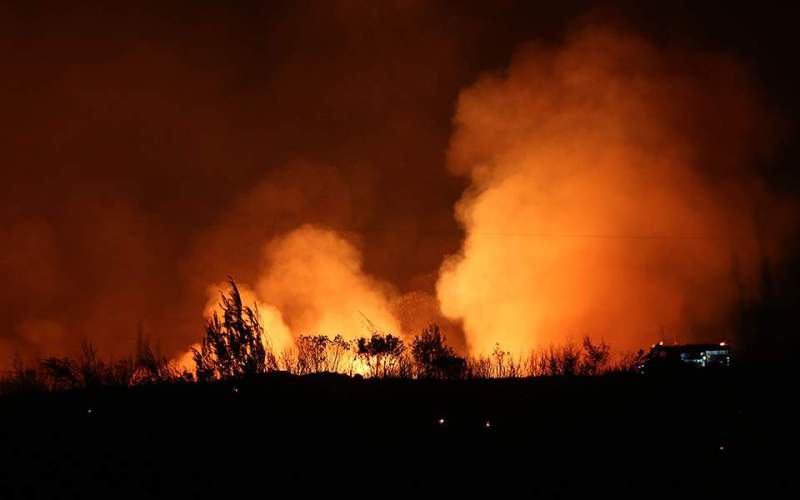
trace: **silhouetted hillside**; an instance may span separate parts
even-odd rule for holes
[[[143,497],[219,493],[223,499],[234,491],[253,488],[263,496],[282,493],[369,496],[384,492],[486,492],[492,494],[511,489],[569,498],[580,492],[706,492],[712,494],[752,487],[782,490],[797,485],[780,455],[797,445],[793,396],[773,377],[730,372],[697,374],[679,379],[619,375],[598,377],[545,377],[529,379],[451,380],[364,379],[328,374],[300,376],[272,373],[235,380],[196,384],[180,383],[11,395],[0,398],[2,418],[3,497],[83,497],[101,494]],[[775,462],[763,477],[760,467]]]

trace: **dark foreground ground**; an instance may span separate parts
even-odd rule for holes
[[[1,432],[0,498],[173,497],[265,498],[270,497],[378,498],[410,493],[423,497],[500,498],[513,491],[525,497],[619,497],[726,498],[733,493],[762,498],[786,498],[798,487],[797,387],[782,374],[729,372],[677,377],[608,376],[604,377],[432,382],[404,380],[360,380],[328,375],[297,377],[273,374],[258,379],[205,385],[186,384],[0,397]]]

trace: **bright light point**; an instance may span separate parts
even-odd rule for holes
[[[491,428],[492,426],[491,422],[490,421],[486,421],[484,425],[485,428]]]
[[[87,410],[87,414],[90,414],[94,411],[90,408],[88,409]]]
[[[233,390],[234,393],[238,393],[239,391],[238,387],[234,387]]]
[[[443,418],[439,418],[438,421],[439,424],[442,425],[445,423],[445,419]]]
[[[720,342],[720,344],[718,345],[722,346],[726,346],[727,343],[725,342]]]

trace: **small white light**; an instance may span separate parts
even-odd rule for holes
[[[94,411],[90,408],[88,409],[87,410],[87,414],[90,414]]]
[[[486,421],[484,425],[485,428],[491,428],[492,426],[491,422],[490,421]]]
[[[723,341],[722,343],[721,341],[719,345],[722,346],[726,346],[726,342]]]
[[[233,390],[234,393],[238,393],[239,391],[238,387],[234,387]]]
[[[445,419],[443,418],[439,418],[438,421],[439,424],[442,425],[445,423]]]

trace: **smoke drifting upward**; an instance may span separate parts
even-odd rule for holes
[[[362,268],[361,254],[352,244],[332,232],[309,226],[304,226],[273,240],[266,246],[264,271],[256,286],[259,298],[265,303],[275,307],[282,313],[290,329],[299,333],[324,333],[330,335],[342,334],[346,339],[367,335],[365,317],[383,331],[400,332],[400,326],[392,313],[389,298],[393,293],[389,286],[365,274]]]
[[[730,336],[732,311],[758,291],[762,259],[776,256],[775,239],[759,218],[779,219],[779,203],[768,194],[752,167],[769,146],[765,138],[770,125],[742,69],[731,59],[707,54],[659,49],[638,36],[592,26],[572,33],[562,47],[527,46],[518,51],[506,72],[486,75],[460,94],[448,162],[454,173],[468,176],[472,185],[456,206],[456,216],[467,232],[462,251],[444,261],[437,289],[444,315],[462,320],[471,352],[490,351],[496,342],[515,352],[589,335],[604,338],[618,348],[637,348],[662,334],[684,340]]]
[[[0,185],[0,272],[6,285],[0,292],[0,311],[7,325],[0,333],[0,371],[9,367],[16,352],[29,361],[49,355],[75,355],[83,338],[94,343],[103,357],[130,355],[140,331],[169,356],[180,353],[201,337],[208,285],[222,282],[229,274],[256,287],[263,244],[308,223],[363,237],[362,255],[364,272],[406,292],[436,273],[442,254],[458,249],[459,231],[449,211],[463,186],[441,169],[453,101],[459,87],[478,70],[469,68],[476,31],[472,13],[441,4],[399,2],[178,2],[147,1],[129,5],[4,2],[0,7],[0,47],[6,78],[0,79],[2,178]],[[432,296],[434,277],[427,279],[426,295]]]
[[[95,344],[103,358],[129,356],[140,332],[168,356],[179,355],[201,338],[204,318],[228,274],[247,287],[245,299],[257,301],[276,349],[302,334],[365,335],[361,312],[383,330],[407,337],[436,321],[459,352],[489,350],[496,341],[513,350],[585,334],[603,336],[618,349],[649,344],[663,326],[669,336],[717,332],[738,300],[751,300],[758,290],[760,257],[778,258],[775,201],[750,167],[766,149],[769,122],[736,60],[747,57],[773,104],[795,115],[797,80],[785,76],[792,52],[791,26],[775,31],[776,14],[748,9],[721,17],[714,6],[630,2],[619,8],[654,45],[633,36],[595,29],[574,34],[558,49],[532,46],[519,50],[506,73],[476,77],[502,65],[522,42],[555,44],[593,2],[362,1],[160,2],[147,0],[124,6],[98,2],[0,2],[0,48],[6,77],[0,80],[2,179],[0,183],[0,315],[0,371],[9,368],[16,352],[29,362],[44,356],[76,355],[84,338]],[[789,154],[770,171],[791,196],[794,158]],[[732,53],[731,57],[657,49],[675,42]],[[797,288],[793,274],[775,270],[790,292]],[[754,25],[760,36],[742,37]]]
[[[391,285],[364,272],[362,253],[356,245],[335,231],[306,224],[285,234],[275,237],[263,247],[263,261],[253,288],[246,283],[238,284],[244,303],[257,305],[270,347],[277,355],[293,347],[297,336],[323,334],[330,336],[340,335],[348,340],[368,336],[375,330],[409,338],[431,322],[443,323],[444,330],[452,332],[452,326],[439,313],[435,298],[425,292],[417,291],[401,294]],[[208,288],[209,298],[206,308],[206,319],[219,310],[220,292],[229,287],[226,282]]]

